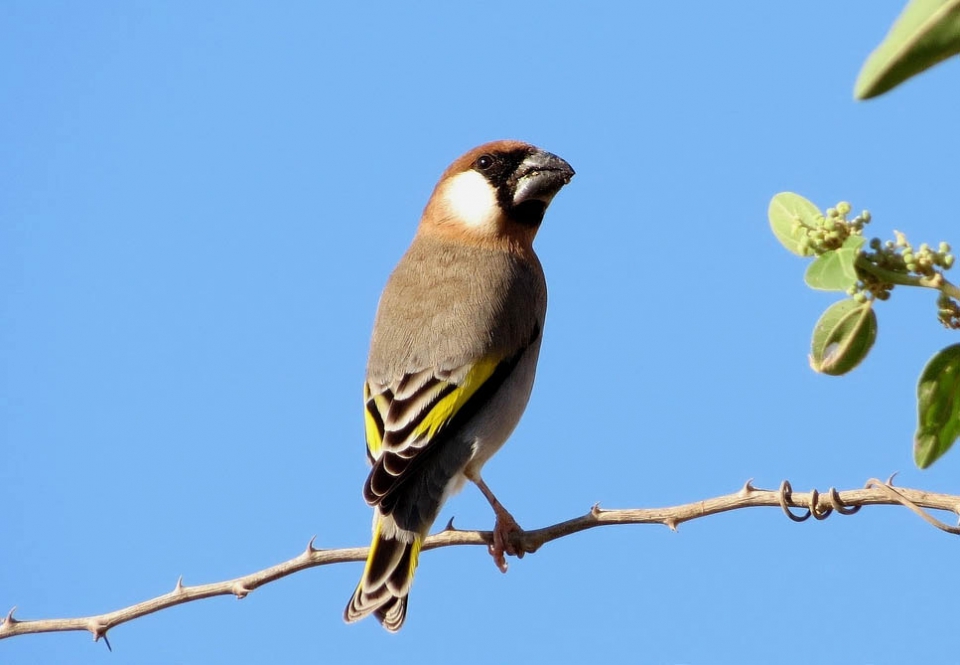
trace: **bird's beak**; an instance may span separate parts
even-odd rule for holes
[[[513,204],[517,206],[528,201],[540,201],[547,206],[559,190],[571,180],[575,173],[571,166],[563,159],[551,153],[543,151],[536,151],[525,158],[515,172],[516,184],[514,189]]]

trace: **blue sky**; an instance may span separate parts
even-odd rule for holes
[[[0,338],[0,609],[16,605],[21,619],[106,612],[169,591],[181,574],[188,585],[236,577],[295,556],[315,533],[320,548],[366,545],[371,516],[359,493],[365,473],[360,392],[369,333],[380,288],[407,244],[439,173],[465,149],[495,138],[521,138],[565,157],[578,172],[548,213],[536,245],[548,276],[550,303],[537,383],[527,413],[511,440],[486,469],[485,478],[521,523],[531,529],[582,514],[596,501],[610,508],[667,506],[734,491],[748,478],[767,488],[788,477],[797,489],[852,488],[899,470],[899,484],[958,494],[959,452],[921,473],[911,463],[915,381],[928,356],[957,338],[937,325],[932,294],[900,291],[879,308],[880,337],[868,361],[845,379],[814,375],[806,365],[810,330],[834,296],[805,289],[801,261],[778,246],[765,221],[770,196],[791,189],[825,207],[845,199],[874,213],[873,234],[956,244],[958,63],[949,61],[873,102],[854,103],[851,89],[860,66],[900,11],[900,0],[843,3],[341,3],[105,3],[4,2],[0,21]],[[339,617],[360,573],[360,563],[313,569],[260,589],[241,602],[223,597],[176,607],[121,626],[110,634],[114,655],[82,633],[33,635],[0,642],[3,663],[420,662],[457,662],[842,663],[946,662],[957,654],[938,626],[960,612],[954,541],[903,509],[880,507],[818,523],[793,524],[775,509],[740,511],[684,524],[677,535],[657,526],[598,529],[552,543],[500,574],[480,547],[444,549],[423,555],[404,631],[388,636],[373,620],[347,627]],[[464,528],[490,528],[494,518],[479,492],[468,486],[441,514]]]

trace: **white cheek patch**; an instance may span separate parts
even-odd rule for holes
[[[452,214],[470,228],[494,230],[500,211],[494,190],[487,180],[478,172],[469,170],[455,176],[449,180],[444,192],[444,198],[448,209]]]

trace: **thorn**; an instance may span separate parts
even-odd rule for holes
[[[107,639],[107,626],[102,623],[94,623],[92,622],[87,625],[87,629],[93,634],[94,643],[102,639],[103,639],[108,648],[108,650],[112,652],[112,648]]]
[[[590,512],[591,516],[595,518],[599,516],[603,511],[600,507],[600,503],[598,502],[591,507]]]
[[[7,614],[2,623],[0,623],[0,627],[9,625],[11,626],[20,622],[13,616],[18,606],[13,606]]]
[[[672,532],[678,532],[678,527],[679,523],[676,519],[671,517],[672,518],[667,518],[663,520],[664,525],[668,527]]]
[[[315,535],[310,538],[305,551],[305,556],[309,556],[318,550],[314,546],[315,541],[317,536]]]
[[[749,478],[744,484],[740,490],[739,493],[741,496],[746,497],[757,490],[752,484],[753,478]]]
[[[892,487],[894,483],[893,482],[895,477],[898,475],[899,471],[897,471],[892,474],[889,477],[886,482],[887,485]]]
[[[232,593],[236,596],[238,600],[245,598],[251,591],[241,583],[236,583],[232,589]]]
[[[183,592],[184,586],[182,582],[183,578],[183,575],[180,575],[175,585],[174,592],[178,594]]]
[[[458,530],[454,525],[454,517],[451,517],[447,524],[442,531],[442,532],[453,531],[458,531]]]

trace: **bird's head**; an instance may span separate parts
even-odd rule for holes
[[[442,175],[425,210],[420,231],[453,236],[483,244],[517,243],[529,247],[543,218],[546,209],[559,190],[572,179],[575,172],[564,159],[520,141],[501,140],[485,144],[471,150],[452,163]]]

